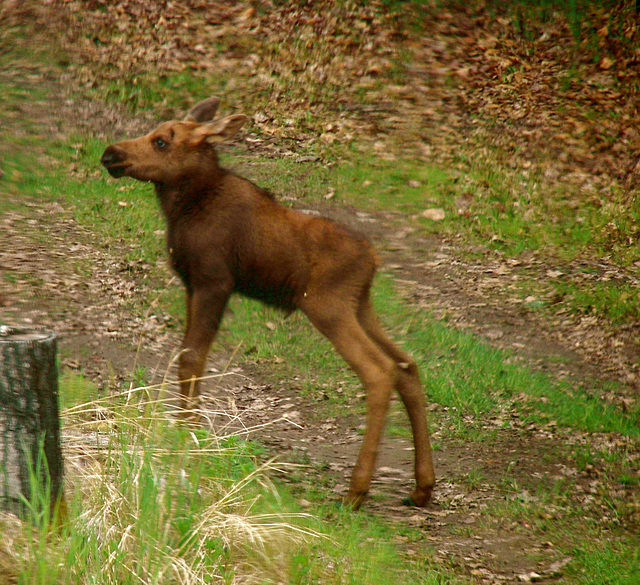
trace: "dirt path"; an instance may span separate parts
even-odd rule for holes
[[[53,329],[59,332],[64,367],[81,370],[104,388],[129,380],[136,364],[148,368],[160,379],[179,343],[180,332],[167,327],[168,317],[160,308],[144,318],[136,317],[136,297],[144,297],[148,289],[140,277],[144,268],[128,264],[112,251],[102,249],[92,241],[92,234],[73,220],[69,212],[56,203],[41,205],[24,201],[18,211],[7,213],[1,218],[0,267],[11,275],[11,289],[4,285],[2,314],[4,321]],[[436,558],[453,562],[482,583],[509,583],[533,573],[551,575],[565,558],[517,522],[483,515],[483,510],[505,499],[500,485],[509,471],[528,494],[536,482],[561,475],[566,466],[557,456],[563,438],[535,429],[502,432],[493,444],[460,443],[450,439],[436,426],[433,431],[435,441],[443,446],[436,454],[439,482],[433,503],[424,511],[399,506],[400,496],[410,491],[412,480],[412,451],[409,441],[386,437],[366,511],[421,528],[423,541],[404,544],[406,554],[419,555],[424,546],[436,549]],[[353,225],[364,227],[378,240],[390,268],[396,272],[409,298],[435,313],[447,311],[457,325],[477,331],[492,342],[513,348],[527,360],[536,359],[542,368],[555,353],[570,359],[562,365],[578,374],[591,373],[599,364],[587,364],[575,347],[569,328],[559,332],[541,319],[523,312],[499,295],[487,294],[487,278],[496,290],[499,284],[491,280],[501,264],[472,265],[455,258],[455,250],[440,242],[402,238],[402,250],[398,250],[398,233],[392,222],[334,208],[333,214]],[[219,430],[226,422],[263,442],[273,455],[309,464],[314,478],[323,477],[336,493],[343,493],[360,440],[358,415],[322,418],[321,407],[299,398],[287,385],[275,388],[263,382],[257,368],[244,369],[233,364],[231,372],[205,401]],[[619,379],[628,374],[611,353],[603,351],[602,362]],[[225,370],[229,356],[212,355],[210,369]],[[480,471],[483,480],[470,487],[467,478]],[[554,454],[552,463],[538,464],[544,454]],[[82,259],[82,274],[78,274],[78,259]],[[402,416],[396,406],[393,416]]]
[[[0,270],[11,277],[1,282],[0,305],[4,322],[54,329],[60,333],[63,366],[81,370],[105,389],[129,379],[136,364],[146,367],[158,378],[163,375],[180,340],[180,331],[168,326],[170,317],[159,307],[143,316],[136,300],[146,296],[145,266],[124,262],[125,250],[105,250],[89,231],[75,222],[70,211],[57,203],[43,204],[18,200],[16,209],[0,217]],[[432,432],[441,449],[436,454],[439,482],[433,503],[423,511],[397,505],[412,483],[412,452],[408,441],[386,437],[366,511],[421,528],[422,539],[415,543],[398,536],[406,555],[424,555],[425,547],[435,550],[435,558],[452,564],[481,583],[507,583],[523,581],[535,573],[553,581],[567,559],[522,522],[482,512],[506,499],[501,484],[507,476],[523,488],[515,497],[531,498],[536,485],[567,474],[568,463],[560,458],[565,437],[553,430],[530,427],[501,432],[491,444],[456,442],[436,425]],[[599,373],[626,383],[629,394],[639,387],[633,365],[637,343],[631,330],[608,328],[605,324],[564,315],[551,316],[527,311],[509,285],[520,272],[544,273],[545,266],[512,264],[497,255],[485,257],[481,264],[468,261],[468,255],[450,242],[425,239],[407,220],[395,215],[367,215],[347,209],[325,208],[325,213],[368,233],[382,251],[387,269],[395,273],[408,300],[439,315],[447,314],[450,323],[473,331],[497,346],[509,347],[522,359],[543,368],[580,378]],[[265,444],[274,455],[308,463],[314,483],[321,476],[336,493],[342,493],[360,441],[358,416],[323,417],[321,408],[298,397],[291,388],[268,386],[257,368],[232,365],[232,371],[214,391],[209,387],[206,404],[219,426],[228,417],[235,429],[242,428]],[[106,126],[137,127],[112,108],[103,110],[98,105],[62,100],[55,120],[45,114],[53,108],[35,104],[24,114],[58,127],[62,110],[63,125],[76,129],[79,118],[92,121],[94,133],[100,134]],[[225,370],[230,356],[213,354],[209,368]],[[591,479],[587,474],[577,478],[577,498],[584,497]],[[625,400],[624,395],[610,397],[615,401]],[[480,471],[481,479],[470,481]]]

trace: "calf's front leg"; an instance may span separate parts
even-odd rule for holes
[[[230,286],[218,286],[198,287],[187,293],[187,326],[179,359],[179,378],[181,398],[180,402],[181,416],[185,418],[195,418],[199,401],[201,377],[211,344],[217,332],[227,303],[231,292]]]

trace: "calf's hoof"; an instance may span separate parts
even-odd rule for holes
[[[406,506],[417,507],[425,507],[431,499],[433,487],[425,489],[417,489],[408,497],[403,499],[402,503]]]
[[[364,494],[348,494],[340,501],[341,506],[355,511],[359,510],[363,503],[366,497],[366,493]]]
[[[179,425],[189,428],[199,428],[206,426],[207,420],[199,409],[185,407],[181,407],[176,411],[177,417],[177,421]]]

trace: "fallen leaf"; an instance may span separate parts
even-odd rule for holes
[[[554,577],[561,573],[561,569],[565,567],[572,559],[571,557],[567,557],[562,559],[551,564],[545,572],[548,575]]]
[[[425,218],[434,221],[441,221],[445,219],[445,211],[441,208],[430,208],[423,211],[421,215]]]
[[[531,582],[535,582],[541,580],[543,577],[539,574],[533,571],[531,571],[531,572],[518,575],[518,579],[523,582],[529,583]]]
[[[599,65],[598,65],[600,69],[607,70],[611,68],[615,65],[616,61],[608,57],[604,57],[599,63]]]

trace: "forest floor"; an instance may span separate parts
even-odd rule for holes
[[[422,155],[446,162],[456,148],[479,149],[490,142],[507,168],[539,173],[549,181],[571,181],[598,199],[612,180],[631,190],[637,187],[640,137],[630,119],[637,113],[620,106],[621,115],[591,121],[579,96],[553,95],[549,79],[555,74],[552,46],[562,36],[553,26],[536,38],[540,56],[525,55],[522,48],[470,9],[461,15],[445,11],[420,38],[403,40],[411,75],[395,87],[384,86],[375,105],[360,102],[347,92],[340,94],[343,112],[352,112],[334,124],[328,106],[317,110],[325,145],[362,132],[369,135],[363,143],[381,156],[401,158],[409,149],[422,148]],[[478,583],[506,583],[539,580],[560,582],[568,557],[525,520],[484,513],[505,501],[504,477],[519,487],[512,499],[530,502],[539,486],[566,477],[576,482],[571,505],[599,509],[602,526],[612,519],[600,471],[590,466],[578,470],[567,451],[567,445],[625,443],[627,439],[607,434],[597,437],[551,425],[519,424],[516,418],[508,430],[492,419],[479,425],[485,430],[501,429],[491,441],[464,441],[433,425],[438,482],[433,501],[425,510],[400,506],[401,497],[412,485],[412,446],[406,438],[386,436],[366,511],[422,530],[422,543],[398,541],[408,555],[422,555],[421,546]],[[449,326],[473,333],[490,345],[510,350],[520,361],[552,375],[580,382],[601,379],[617,384],[608,401],[617,405],[634,405],[640,387],[638,322],[614,323],[603,316],[526,310],[519,290],[510,285],[520,278],[553,280],[556,268],[543,257],[513,258],[497,253],[477,254],[477,243],[423,232],[397,211],[363,211],[327,200],[313,208],[368,235],[382,254],[384,271],[392,274],[406,302],[446,320]],[[0,283],[0,306],[4,323],[52,328],[60,333],[63,367],[86,375],[102,388],[123,382],[137,367],[151,373],[151,382],[162,379],[180,342],[180,331],[166,325],[172,319],[161,306],[141,317],[131,298],[149,295],[153,285],[138,278],[145,268],[124,261],[112,243],[101,241],[61,202],[26,199],[7,193],[13,207],[1,216],[0,269],[12,277]],[[275,385],[262,364],[234,357],[230,351],[217,351],[210,356],[209,371],[227,373],[215,387],[205,391],[205,403],[219,427],[228,416],[230,426],[263,443],[270,454],[307,465],[307,472],[295,474],[295,482],[314,485],[321,474],[332,491],[343,493],[360,442],[361,417],[355,414],[340,415],[297,393],[291,380]],[[92,2],[78,24],[89,44],[80,46],[63,72],[35,64],[0,70],[1,76],[46,89],[47,99],[23,105],[12,122],[18,135],[30,120],[40,135],[67,137],[83,133],[106,138],[139,133],[154,123],[116,105],[82,97],[77,92],[101,58],[103,71],[117,71],[118,58],[98,49],[115,45],[96,41],[105,30],[98,2]],[[270,18],[230,2],[215,13],[193,11],[196,22],[218,18],[230,23],[220,36],[243,30],[250,36],[256,28],[272,35],[286,34],[289,26],[314,26],[280,6]],[[305,128],[295,137],[279,111],[287,105],[282,96],[274,110],[256,117],[262,133],[243,144],[256,155],[279,154],[280,145],[307,141],[317,128]],[[275,65],[239,48],[210,63],[200,28],[183,27],[193,33],[189,45],[176,43],[182,61],[198,54],[203,68],[261,68],[271,71]],[[605,56],[593,66],[593,90],[604,104],[622,103],[624,96],[608,77],[624,75],[625,65]],[[637,269],[585,256],[580,263],[590,263],[608,277],[637,284]],[[360,83],[373,85],[390,66],[388,56],[371,48]],[[390,41],[400,35],[392,24],[377,23],[364,10],[353,18]],[[608,486],[609,496],[636,502],[637,494],[620,486]],[[496,66],[510,79],[491,87],[486,80]],[[145,2],[119,4],[123,19],[137,5],[146,19]],[[553,520],[563,510],[549,509],[541,520]],[[437,420],[446,407],[436,404],[429,407]],[[475,110],[492,111],[491,121],[475,116]],[[164,18],[179,20],[177,2]],[[335,33],[336,42],[348,46],[342,29]],[[146,48],[142,43],[136,58],[144,62]],[[391,418],[404,420],[396,404]],[[598,30],[595,37],[607,40],[607,32]],[[428,392],[430,372],[422,372]],[[609,138],[610,150],[600,147]]]

